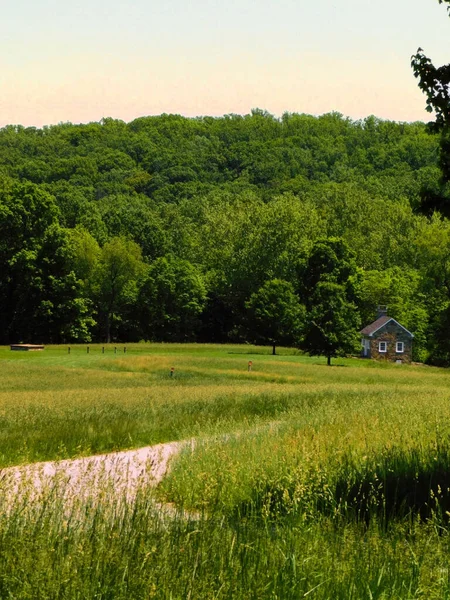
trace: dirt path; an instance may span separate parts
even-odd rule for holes
[[[71,500],[94,502],[111,490],[119,498],[132,501],[139,489],[154,487],[161,481],[167,471],[170,459],[180,451],[189,441],[166,443],[142,448],[135,450],[123,451],[74,459],[44,462],[6,468],[1,471],[1,487],[10,499],[24,497],[30,501],[42,498],[49,492],[56,494],[65,501]]]
[[[25,506],[40,506],[51,496],[64,502],[68,512],[76,505],[80,508],[87,505],[96,506],[114,502],[130,504],[141,490],[148,495],[149,489],[156,487],[167,472],[171,458],[180,452],[182,448],[196,443],[193,439],[155,445],[133,450],[122,451],[74,459],[69,459],[28,464],[0,469],[0,511],[7,512],[20,501]],[[160,504],[155,501],[155,505],[163,512],[174,513],[174,506]],[[278,425],[280,421],[274,421],[260,427],[254,428],[253,432]],[[232,435],[239,435],[243,432],[225,433],[221,438],[226,440]]]

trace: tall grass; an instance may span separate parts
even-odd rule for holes
[[[54,493],[32,511],[24,498],[7,517],[0,515],[0,598],[145,599],[149,598],[196,599],[225,598],[292,599],[307,597],[319,599],[420,598],[449,598],[448,561],[450,549],[448,531],[432,522],[399,521],[384,530],[374,521],[367,526],[350,522],[337,525],[328,517],[318,515],[314,521],[293,524],[280,521],[264,526],[252,519],[226,520],[215,512],[192,519],[181,513],[164,518],[143,489],[131,506],[111,492],[104,494],[101,502],[85,508],[81,520],[79,510],[71,516]]]
[[[315,515],[319,511],[337,516],[348,515],[352,518],[367,519],[370,515],[387,520],[393,516],[413,511],[425,516],[438,509],[445,515],[449,509],[450,467],[450,427],[447,398],[439,400],[432,394],[411,398],[408,405],[399,404],[389,395],[366,391],[364,398],[356,392],[326,399],[306,394],[282,397],[284,406],[288,407],[279,419],[250,430],[200,441],[195,445],[186,448],[161,486],[161,492],[169,499],[190,508],[219,509],[225,514],[255,514],[282,515],[293,513]]]
[[[15,355],[0,349],[0,460],[2,465],[128,448],[180,439],[196,438],[172,464],[172,469],[156,492],[143,485],[131,500],[109,485],[68,503],[59,484],[36,497],[36,492],[25,487],[19,494],[2,474],[0,481],[0,598],[160,599],[374,599],[450,598],[449,567],[450,379],[446,371],[421,367],[400,367],[348,359],[329,369],[320,361],[287,352],[273,358],[258,348],[157,345],[129,347],[124,355],[100,347],[66,349],[50,348],[38,355]],[[253,372],[246,371],[249,358],[253,361]]]
[[[343,367],[327,368],[320,359],[312,359],[288,353],[274,357],[262,353],[270,350],[252,347],[188,345],[174,347],[167,345],[129,346],[126,354],[114,354],[114,349],[108,346],[103,355],[100,346],[91,346],[89,355],[84,347],[73,347],[69,356],[66,348],[48,348],[43,353],[27,354],[0,349],[0,466],[57,458],[64,458],[136,447],[167,441],[246,429],[276,420],[289,421],[299,414],[304,415],[307,406],[348,407],[347,415],[358,409],[359,404],[367,410],[365,399],[368,393],[375,405],[378,398],[389,413],[404,406],[407,414],[411,399],[422,396],[432,412],[437,405],[437,419],[444,420],[449,417],[444,405],[450,391],[450,379],[445,371],[434,369],[375,366],[368,361],[342,360]],[[247,372],[248,357],[253,358],[253,372]],[[170,377],[170,367],[175,365],[175,377]],[[390,403],[383,402],[384,397],[392,398]]]

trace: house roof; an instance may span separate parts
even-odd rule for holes
[[[371,337],[377,331],[388,323],[388,322],[393,321],[413,338],[415,336],[411,332],[404,327],[394,319],[385,315],[383,315],[376,320],[372,323],[368,325],[360,331],[360,334]]]

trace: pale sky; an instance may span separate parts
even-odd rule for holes
[[[277,3],[266,0],[132,0],[2,0],[0,50],[0,125],[18,124],[39,126],[69,121],[73,123],[97,121],[106,116],[129,121],[140,116],[176,112],[185,116],[243,114],[257,107],[279,116],[285,111],[315,114],[336,111],[355,119],[371,115],[400,121],[429,120],[424,98],[410,69],[410,57],[420,45],[438,66],[450,62],[450,20],[444,6],[433,0],[281,0]]]

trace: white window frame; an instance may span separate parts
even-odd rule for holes
[[[403,353],[404,353],[404,342],[396,342],[396,353],[400,354]],[[398,348],[402,347],[401,348],[401,349]]]
[[[387,342],[385,341],[380,341],[379,344],[378,349],[379,353],[386,353],[387,351]],[[382,349],[383,348],[385,349]]]

